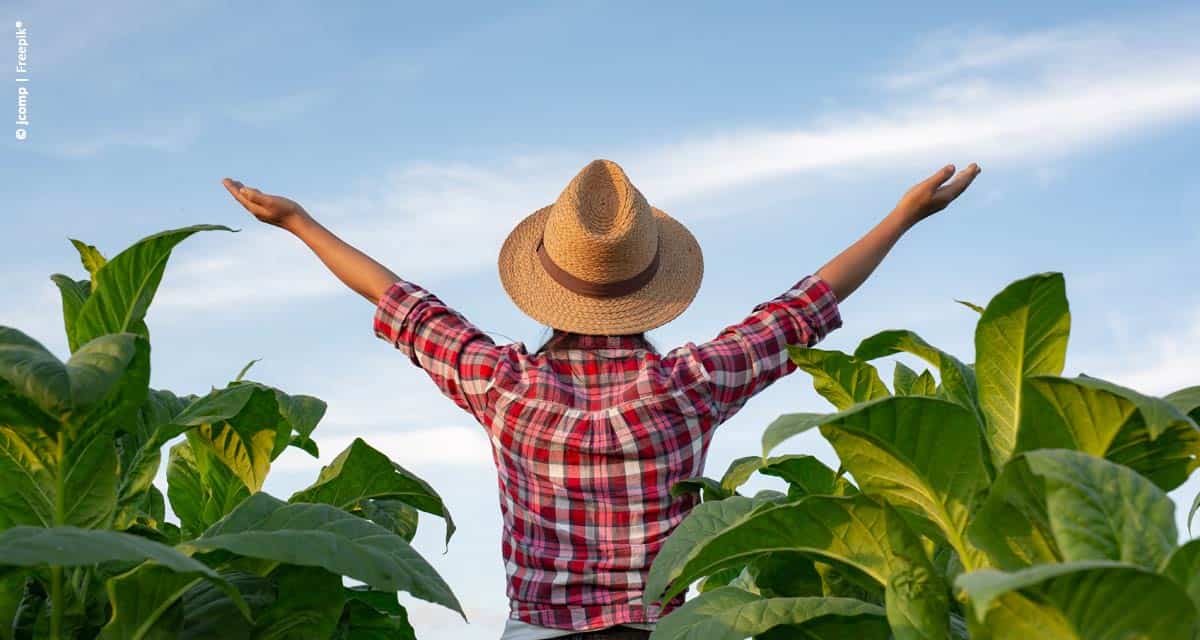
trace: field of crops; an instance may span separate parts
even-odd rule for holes
[[[783,415],[765,430],[762,451],[735,461],[721,479],[695,478],[674,487],[704,500],[675,532],[654,562],[646,590],[647,601],[664,600],[698,583],[699,595],[658,624],[655,640],[818,639],[1194,639],[1200,602],[1200,540],[1180,545],[1169,491],[1183,483],[1197,466],[1200,452],[1200,386],[1158,398],[1092,377],[1061,378],[1071,323],[1064,282],[1059,274],[1039,274],[1012,283],[978,311],[973,365],[940,350],[910,331],[887,331],[865,339],[853,354],[795,347],[790,357],[834,408],[833,413]],[[323,401],[251,381],[249,364],[232,381],[201,396],[150,388],[151,340],[144,320],[174,246],[196,233],[226,229],[199,225],[149,236],[109,260],[88,244],[76,242],[88,279],[56,275],[71,356],[65,363],[17,328],[0,327],[0,640],[43,638],[167,639],[236,638],[364,639],[417,637],[396,594],[401,591],[462,613],[459,601],[433,567],[411,546],[420,511],[443,519],[448,543],[456,525],[434,488],[359,439],[322,469],[311,485],[285,500],[260,492],[272,462],[290,446],[318,455],[314,431],[326,410]],[[842,467],[834,470],[809,455],[770,456],[781,441],[817,428],[837,452]],[[870,361],[903,351],[926,361],[938,375],[897,364],[890,388]],[[781,490],[741,496],[737,490],[756,473],[783,479]],[[154,485],[167,445],[165,489]]]
[[[0,638],[213,639],[415,638],[396,593],[403,591],[462,613],[456,597],[438,573],[410,546],[420,510],[445,519],[447,543],[455,527],[441,499],[429,485],[359,439],[346,449],[306,488],[285,501],[260,492],[273,460],[289,446],[317,455],[319,446],[311,436],[326,410],[325,402],[310,396],[292,394],[246,379],[249,364],[233,381],[202,396],[149,388],[151,343],[144,319],[174,246],[196,232],[227,230],[212,225],[162,232],[138,242],[109,261],[93,247],[76,241],[88,279],[52,276],[62,295],[63,319],[72,355],[65,363],[16,328],[0,327]],[[166,444],[184,435],[167,453],[165,492],[154,484]],[[167,500],[179,522],[165,519]],[[343,575],[357,586],[344,586]]]
[[[853,355],[816,349],[791,349],[792,362],[812,376],[815,389],[835,407],[832,414],[784,414],[764,431],[762,453],[736,460],[720,480],[697,478],[675,488],[700,493],[705,501],[677,529],[655,561],[647,588],[647,598],[670,597],[699,579],[702,593],[660,624],[655,639],[823,638],[1052,640],[1103,639],[1187,640],[1196,637],[1200,589],[1200,538],[1179,546],[1174,503],[1165,493],[1181,485],[1196,468],[1200,451],[1200,387],[1191,387],[1158,399],[1092,376],[1061,377],[1071,322],[1063,277],[1050,272],[1015,281],[983,307],[964,302],[978,313],[974,364],[967,364],[908,331],[887,331],[864,339]],[[837,453],[842,467],[834,471],[809,455],[768,457],[777,444],[808,429],[819,429]],[[890,390],[870,361],[904,351],[938,369],[940,381],[897,362]],[[782,478],[787,489],[743,497],[735,491],[755,473]]]

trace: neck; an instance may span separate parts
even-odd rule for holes
[[[538,354],[550,350],[561,350],[575,348],[581,348],[580,344],[587,341],[588,338],[602,337],[563,331],[555,329],[549,339],[538,349]],[[644,345],[648,349],[652,350],[652,347],[646,338],[644,333],[639,333],[635,334],[627,334],[619,337],[631,338]]]

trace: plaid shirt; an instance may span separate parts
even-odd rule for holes
[[[644,602],[642,590],[649,567],[665,539],[696,504],[693,496],[672,497],[669,488],[680,480],[701,475],[714,427],[728,419],[752,396],[795,368],[784,347],[790,344],[813,345],[841,324],[835,296],[825,281],[811,275],[775,299],[758,305],[744,321],[723,330],[715,340],[699,345],[690,342],[662,356],[632,336],[584,336],[576,348],[529,355],[523,343],[499,345],[428,291],[406,281],[395,282],[380,299],[374,321],[375,333],[401,351],[430,375],[442,392],[483,424],[490,438],[498,476],[503,528],[502,546],[512,618],[534,625],[580,631],[653,621],[682,602],[682,596],[662,607]]]

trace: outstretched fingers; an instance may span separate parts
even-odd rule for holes
[[[936,172],[920,184],[928,193],[933,193],[954,175],[955,165],[949,164]]]
[[[268,212],[260,198],[264,195],[256,189],[248,188],[239,181],[233,180],[229,178],[225,178],[222,182],[225,187],[238,202],[249,211],[259,216],[268,215]]]
[[[972,163],[956,175],[953,180],[937,189],[935,197],[948,203],[956,198],[965,191],[981,171],[976,163]]]

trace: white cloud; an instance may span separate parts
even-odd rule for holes
[[[1076,369],[1093,376],[1111,380],[1145,393],[1156,395],[1164,395],[1188,386],[1200,385],[1200,305],[1180,315],[1186,319],[1182,326],[1163,333],[1146,335],[1129,332],[1130,323],[1123,315],[1115,314],[1109,317],[1109,325],[1113,340],[1101,351],[1083,355],[1067,369],[1073,374]]]
[[[835,114],[784,129],[744,128],[685,138],[675,143],[646,148],[628,148],[619,158],[651,201],[668,208],[687,201],[692,219],[705,213],[705,198],[783,176],[815,175],[830,170],[876,171],[888,167],[912,167],[917,175],[948,160],[979,161],[985,166],[1005,163],[1032,164],[1044,181],[1051,180],[1045,161],[1152,127],[1194,118],[1200,113],[1200,47],[1177,18],[1168,29],[1158,22],[1121,26],[1100,25],[1013,35],[979,35],[949,52],[937,51],[937,67],[923,61],[931,52],[919,52],[908,67],[892,71],[878,108],[849,115]],[[384,261],[403,255],[406,275],[414,279],[445,276],[491,268],[497,246],[521,216],[553,200],[574,172],[590,158],[579,153],[556,151],[490,164],[423,164],[394,170],[349,192],[308,206],[333,224],[347,239]],[[226,274],[244,273],[248,264],[264,265],[263,250],[277,268],[296,274],[274,298],[320,296],[335,288],[309,255],[276,249],[275,238],[230,250]],[[247,304],[265,301],[257,287],[227,285],[215,291],[207,278],[196,294],[179,296],[195,304],[207,304],[208,297]]]
[[[161,3],[144,0],[111,0],[101,3],[57,2],[38,0],[34,2],[12,3],[5,12],[28,25],[31,37],[36,43],[36,67],[39,73],[53,72],[59,67],[82,56],[95,56],[134,34],[179,20],[199,6],[196,2]]]
[[[74,141],[57,143],[50,148],[51,152],[62,156],[74,158],[94,156],[115,148],[145,149],[163,152],[181,152],[199,136],[201,129],[196,120],[191,118],[183,118],[178,120],[144,123],[134,128],[108,131]]]
[[[229,112],[230,117],[243,124],[263,125],[292,119],[328,102],[335,96],[331,89],[308,89],[285,95],[265,98],[255,102],[246,103]]]
[[[935,86],[948,80],[974,77],[1006,70],[1026,73],[1030,70],[1059,74],[1077,74],[1081,63],[1093,62],[1104,67],[1120,65],[1137,68],[1152,62],[1196,54],[1193,34],[1200,26],[1200,16],[1194,12],[1169,12],[1123,19],[1119,23],[1092,21],[1017,34],[1003,34],[981,29],[965,29],[959,25],[920,35],[919,43],[914,47],[902,68],[877,77],[878,84],[889,89],[910,89]]]

